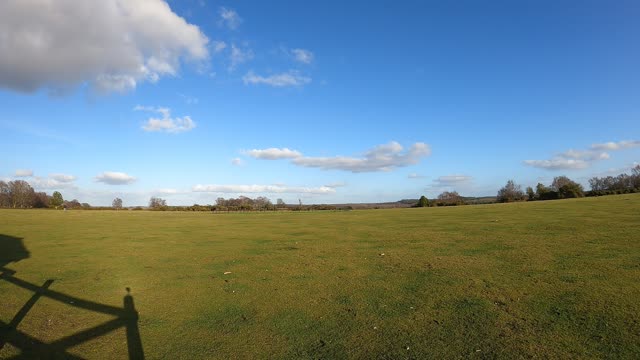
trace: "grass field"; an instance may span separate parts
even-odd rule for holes
[[[0,210],[0,266],[4,268],[0,284],[0,334],[7,343],[0,351],[0,358],[60,354],[70,357],[115,359],[128,357],[156,359],[237,358],[390,358],[640,358],[640,194],[571,200],[442,208],[293,213],[232,213],[226,214],[129,211],[76,211]]]

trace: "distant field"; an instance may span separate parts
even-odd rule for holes
[[[180,212],[0,210],[0,266],[5,267],[0,283],[0,341],[8,341],[0,351],[0,357],[25,356],[61,354],[83,358],[119,359],[128,357],[153,359],[240,358],[302,359],[383,358],[640,358],[640,194],[570,200],[441,208],[371,210],[336,212],[237,213],[221,214]],[[6,330],[7,323],[17,326],[17,331]],[[129,286],[132,297],[125,298]]]

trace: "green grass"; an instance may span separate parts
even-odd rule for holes
[[[443,208],[374,210],[343,212],[214,214],[208,213],[0,210],[0,265],[15,271],[14,277],[39,285],[53,278],[50,290],[98,303],[122,308],[126,287],[130,287],[139,316],[138,326],[145,356],[152,359],[239,358],[368,358],[394,359],[409,358],[640,358],[640,194],[585,199]],[[18,330],[47,344],[109,320],[114,317],[45,298],[39,298],[18,325]],[[123,327],[69,348],[68,353],[87,358],[127,358],[127,338]],[[0,322],[9,323],[34,293],[0,279]],[[19,350],[8,343],[0,352],[0,358],[19,354]],[[21,241],[28,254],[15,247]]]

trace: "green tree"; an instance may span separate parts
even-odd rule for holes
[[[429,203],[428,204],[428,200],[424,195],[422,196],[421,196],[417,204],[417,207],[428,207]]]
[[[57,209],[59,207],[63,205],[64,201],[62,195],[59,191],[55,191],[52,195],[52,197],[50,201],[50,205]]]
[[[526,188],[526,192],[528,197],[528,201],[532,201],[536,200],[536,195],[532,187],[531,188],[530,186]]]

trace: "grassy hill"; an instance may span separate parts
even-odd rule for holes
[[[0,359],[26,354],[43,356],[60,353],[85,358],[276,358],[543,358],[639,358],[640,350],[640,194],[570,200],[454,207],[343,212],[211,213],[172,212],[0,210],[0,320],[5,329],[0,330]],[[18,330],[5,330],[9,324]]]

